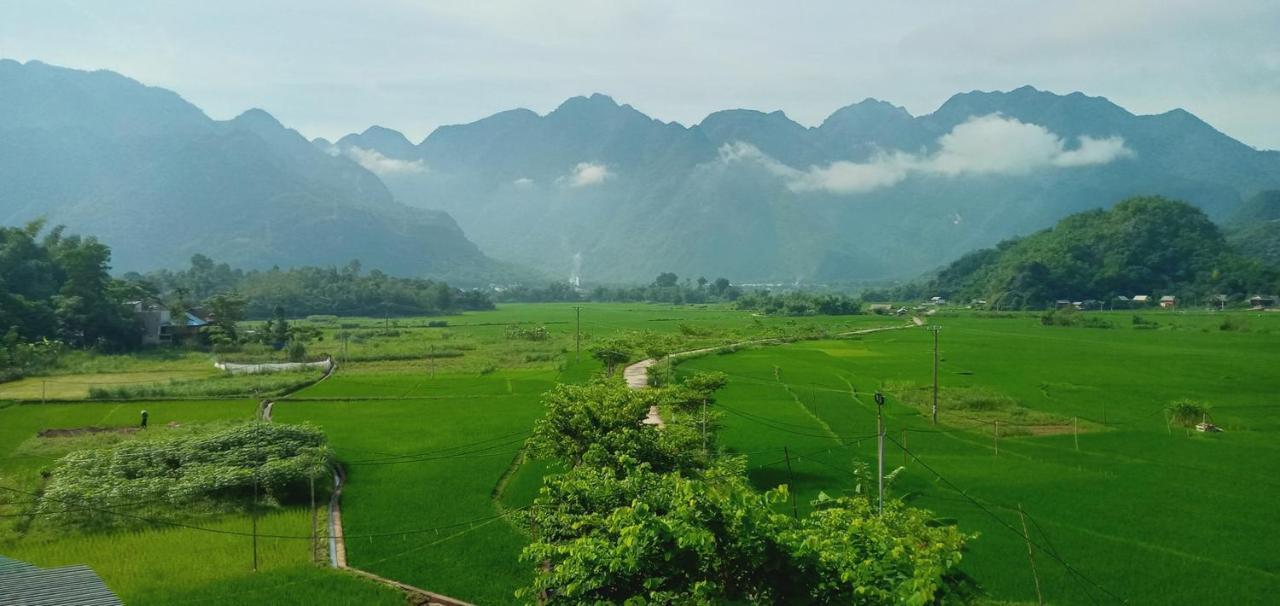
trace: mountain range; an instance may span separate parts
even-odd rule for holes
[[[839,109],[816,127],[802,126],[781,113],[738,109],[715,112],[693,127],[657,120],[601,94],[572,98],[545,115],[518,108],[463,125],[440,127],[416,145],[396,130],[377,126],[335,140],[308,140],[259,109],[227,121],[214,120],[176,94],[108,71],[89,72],[3,59],[0,63],[0,223],[19,224],[41,217],[112,245],[116,271],[178,267],[196,252],[245,268],[345,264],[352,258],[391,274],[442,278],[466,284],[574,277],[590,283],[648,281],[661,272],[729,278],[738,283],[836,283],[909,278],[1011,236],[1035,232],[1076,211],[1105,207],[1132,195],[1161,195],[1193,203],[1217,221],[1233,217],[1247,197],[1280,186],[1280,152],[1259,151],[1232,139],[1183,110],[1138,116],[1103,98],[1033,89],[955,94],[933,113],[917,116],[888,102],[870,99]]]
[[[816,127],[803,127],[779,111],[731,110],[716,112],[692,127],[659,121],[601,94],[572,98],[544,116],[519,108],[468,124],[439,128],[416,145],[394,130],[376,126],[317,146],[355,159],[379,174],[401,202],[448,211],[483,250],[501,259],[524,263],[556,275],[599,281],[643,281],[662,271],[771,283],[842,282],[910,277],[1005,238],[1038,230],[1073,212],[1110,205],[1132,195],[1160,195],[1188,201],[1218,219],[1228,216],[1247,196],[1280,185],[1280,152],[1254,150],[1180,109],[1157,115],[1136,115],[1103,98],[1076,93],[1062,95],[1026,87],[1010,91],[958,93],[931,114],[918,116],[884,101],[869,99],[841,108]]]
[[[455,278],[471,283],[521,274],[485,256],[461,231],[448,213],[399,204],[378,177],[346,157],[328,155],[262,110],[249,110],[229,121],[215,121],[171,91],[146,86],[110,71],[84,72],[32,62],[0,61],[0,224],[22,224],[42,217],[50,224],[65,224],[71,232],[94,235],[112,247],[114,270],[123,271],[181,267],[197,252],[242,268],[308,265],[344,265],[353,259],[391,274]]]

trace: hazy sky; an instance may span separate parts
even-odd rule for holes
[[[602,91],[657,118],[693,125],[713,110],[728,108],[781,109],[802,124],[815,125],[837,108],[870,96],[904,105],[914,114],[929,113],[956,91],[1011,89],[1024,84],[1063,93],[1077,90],[1107,97],[1136,113],[1157,113],[1181,106],[1238,139],[1259,148],[1280,149],[1280,0],[1110,0],[1091,2],[990,1],[758,2],[739,1],[621,2],[421,2],[386,0],[335,3],[223,0],[200,2],[5,0],[0,5],[0,57],[118,71],[143,82],[173,89],[217,119],[229,118],[250,107],[261,107],[309,136],[335,137],[376,123],[403,131],[415,143],[438,125],[472,121],[518,105],[545,113],[572,95]]]

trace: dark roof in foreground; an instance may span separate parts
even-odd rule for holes
[[[121,606],[122,602],[108,588],[92,569],[82,565],[53,568],[41,568],[22,562],[0,556],[0,604],[17,606]]]

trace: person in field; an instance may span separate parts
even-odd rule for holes
[[[145,409],[141,411],[141,422],[140,426],[142,429],[146,429],[148,425],[148,421],[149,413]]]

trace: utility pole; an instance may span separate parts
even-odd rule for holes
[[[257,530],[258,514],[257,510],[258,500],[258,470],[255,465],[253,476],[253,501],[251,505],[252,529],[252,538],[253,562],[252,571],[258,572],[258,543]]]
[[[874,397],[877,407],[877,430],[878,448],[877,466],[878,496],[878,513],[883,513],[884,495],[884,446],[885,430],[882,415],[882,410],[885,400],[884,394],[877,390]]]
[[[580,324],[581,306],[574,306],[576,319],[575,342],[575,363],[580,363],[580,347],[581,337]]]
[[[707,399],[705,396],[702,401],[702,433],[704,450],[704,454],[709,454],[707,439]]]
[[[313,467],[311,471],[309,479],[311,514],[310,542],[311,546],[311,554],[313,563],[317,561],[317,549],[318,545],[317,540],[317,524],[318,516],[315,499],[315,468]]]
[[[798,518],[798,511],[796,501],[796,493],[793,476],[788,447],[784,446],[784,454],[786,461],[787,469],[788,473],[789,491],[791,495],[791,501],[793,512],[793,518]]]
[[[928,328],[933,334],[933,394],[932,417],[932,424],[937,426],[939,411],[939,334],[941,327],[937,325],[932,325]]]
[[[902,431],[902,439],[903,461],[904,468],[908,463],[908,430],[904,428]]]
[[[999,427],[999,420],[995,420],[994,423],[993,435],[994,445],[994,456],[998,458],[998,445],[1000,432]]]
[[[1042,606],[1044,603],[1042,595],[1038,573],[1036,569],[1032,544],[1030,540],[1025,518],[1021,504],[1018,504],[1018,510],[1025,539],[1031,568],[1033,575],[1037,597],[1037,604]]]

